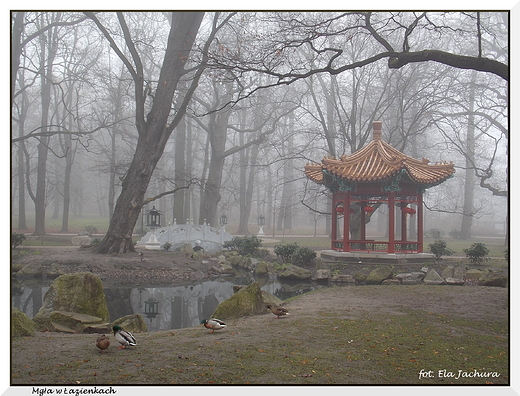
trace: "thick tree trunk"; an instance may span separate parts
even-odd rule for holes
[[[45,233],[46,190],[47,166],[47,160],[49,148],[49,137],[42,137],[37,147],[38,156],[37,159],[37,179],[35,199],[35,229],[33,235],[44,235]],[[50,84],[44,76],[42,76],[42,91],[41,95],[42,101],[41,129],[42,135],[47,132],[48,117],[50,104]],[[48,76],[52,70],[52,66],[49,65]],[[48,61],[53,62],[50,58]]]
[[[218,203],[221,198],[220,191],[223,171],[226,155],[226,142],[228,123],[231,112],[228,108],[211,115],[208,127],[209,140],[211,148],[211,156],[209,168],[208,178],[205,185],[203,202],[199,219],[199,224],[205,222],[213,226],[217,226],[217,215]],[[232,96],[233,82],[226,85],[226,91],[221,100],[216,106],[220,106],[227,103],[231,100]]]
[[[164,151],[168,139],[176,125],[182,117],[177,115],[175,124],[167,124],[173,98],[197,33],[201,24],[204,13],[194,12],[176,13],[169,36],[167,47],[152,108],[145,122],[137,116],[136,121],[138,127],[139,137],[135,153],[129,168],[122,182],[122,190],[117,200],[107,233],[95,250],[100,253],[115,253],[135,251],[132,239],[133,230],[139,218],[145,195],[150,179],[155,168]]]

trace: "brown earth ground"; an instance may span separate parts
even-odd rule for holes
[[[202,327],[136,334],[138,346],[119,350],[114,337],[110,336],[112,344],[103,354],[94,345],[97,335],[70,334],[39,332],[33,337],[11,339],[11,385],[31,385],[70,384],[74,385],[193,384],[334,384],[338,385],[371,384],[406,384],[429,385],[454,384],[509,384],[509,291],[505,288],[466,286],[417,286],[358,286],[321,289],[286,301],[285,306],[290,312],[289,316],[277,319],[271,313],[228,320],[226,329],[212,333]],[[184,254],[143,251],[146,261],[142,262],[136,253],[128,253],[116,257],[94,254],[83,248],[37,248],[32,253],[13,257],[12,264],[18,266],[32,261],[45,264],[60,263],[67,272],[89,271],[97,274],[105,281],[135,282],[138,278],[160,283],[202,279],[211,275],[210,263],[203,259],[194,259]],[[464,373],[494,373],[495,377],[456,377],[460,370]],[[420,370],[431,371],[431,378],[419,377]],[[441,376],[441,370],[453,373],[454,377]]]

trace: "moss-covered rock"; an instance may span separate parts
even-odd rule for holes
[[[110,324],[110,330],[113,326],[117,325],[121,327],[125,330],[133,333],[146,332],[148,331],[147,326],[143,318],[140,314],[131,314],[133,315],[128,315],[117,319]]]
[[[368,285],[378,285],[380,284],[385,280],[393,277],[393,273],[392,269],[388,266],[381,266],[372,270],[366,278],[364,283]]]
[[[299,280],[308,279],[312,278],[312,272],[307,269],[294,265],[291,264],[284,268],[283,271],[278,274],[278,277],[282,279],[288,279]]]
[[[268,305],[279,306],[283,304],[283,301],[277,297],[267,291],[261,290],[262,296],[263,301],[265,305]]]
[[[26,314],[17,308],[13,307],[11,309],[11,335],[14,337],[35,336],[34,335],[36,328],[35,324],[32,320],[28,318]]]
[[[50,318],[51,312],[56,311],[75,312],[75,313],[91,315],[100,318],[105,322],[109,322],[109,314],[105,299],[102,282],[99,276],[89,273],[75,273],[62,275],[55,279],[44,296],[43,305],[33,319],[40,329],[48,329],[50,324]]]
[[[367,275],[362,273],[355,273],[354,276],[355,282],[359,284],[364,283],[367,277]]]
[[[219,304],[212,316],[223,320],[237,318],[245,316],[260,314],[265,312],[265,304],[263,300],[262,293],[258,282],[255,282],[250,285],[241,289],[226,300]]]
[[[471,269],[467,271],[466,272],[465,279],[468,280],[477,280],[483,276],[484,274],[485,273],[477,269]]]
[[[110,332],[107,322],[103,323],[102,319],[98,317],[85,314],[80,314],[75,312],[53,311],[50,315],[49,319],[51,327],[51,330],[62,332],[77,333],[105,333]]]
[[[64,272],[60,265],[56,263],[46,264],[30,263],[21,267],[17,272],[17,276],[31,278],[31,277],[38,278],[42,278],[46,277],[51,278],[55,278],[59,276],[64,274]]]
[[[503,287],[507,287],[508,281],[508,277],[500,274],[490,272],[484,275],[480,278],[479,277],[478,284],[480,286],[488,286]]]
[[[266,262],[260,261],[256,266],[254,272],[255,276],[267,276],[268,274],[268,267]]]

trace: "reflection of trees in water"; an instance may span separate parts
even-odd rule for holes
[[[104,292],[111,321],[124,316],[138,313],[142,315],[150,331],[155,331],[190,327],[199,325],[202,318],[209,318],[221,302],[233,295],[233,284],[249,284],[254,280],[242,277],[231,281],[208,281],[197,285],[169,287],[119,287],[115,285],[105,285]],[[24,312],[31,318],[38,312],[43,303],[44,296],[50,285],[41,282],[21,283],[12,283],[12,305]],[[281,282],[264,279],[259,281],[262,289],[284,300],[290,297],[310,291],[316,288],[309,282]],[[151,320],[145,316],[145,302],[151,298],[156,299],[159,303],[159,314]]]
[[[33,280],[18,282],[13,282],[11,289],[11,302],[12,306],[17,308],[26,314],[29,318],[33,318],[36,315],[43,304],[43,299],[46,292],[49,288],[49,281]]]
[[[112,321],[123,316],[130,315],[134,313],[131,302],[131,296],[132,288],[105,288],[104,291],[107,306],[109,313],[110,321]]]

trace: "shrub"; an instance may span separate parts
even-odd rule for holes
[[[297,265],[302,265],[310,262],[316,258],[316,252],[311,249],[307,247],[301,247],[295,242],[283,245],[276,245],[274,249],[275,254],[281,258],[283,262],[291,263]]]
[[[306,264],[312,262],[316,257],[316,252],[311,249],[307,247],[299,247],[293,254],[291,258],[293,264],[300,265]]]
[[[97,229],[96,227],[91,225],[88,225],[84,227],[84,231],[88,233],[90,235],[97,233]]]
[[[447,247],[447,243],[443,240],[438,240],[433,243],[428,245],[430,249],[430,252],[434,254],[437,260],[438,259],[439,259],[443,256],[450,256],[455,252]]]
[[[454,229],[449,232],[449,236],[453,239],[459,239],[460,235],[460,231],[455,229]]]
[[[444,231],[434,228],[429,230],[426,232],[427,237],[432,238],[436,240],[440,240],[443,235],[444,235]]]
[[[489,250],[484,243],[473,243],[469,249],[463,249],[464,252],[469,261],[474,264],[480,264],[488,259]]]
[[[261,240],[255,236],[246,236],[242,237],[235,237],[230,241],[226,241],[223,246],[224,248],[237,251],[241,255],[245,256],[249,255],[252,256],[256,254],[258,249],[261,245]]]
[[[12,248],[16,248],[18,246],[22,244],[23,240],[25,240],[25,234],[21,233],[12,233],[11,238],[11,244]]]
[[[171,247],[172,249],[172,244],[168,242],[164,243],[161,247],[161,249],[164,251],[170,251]]]
[[[274,253],[281,258],[283,262],[291,262],[291,258],[292,256],[298,248],[298,244],[295,242],[289,244],[275,245],[274,249]]]

